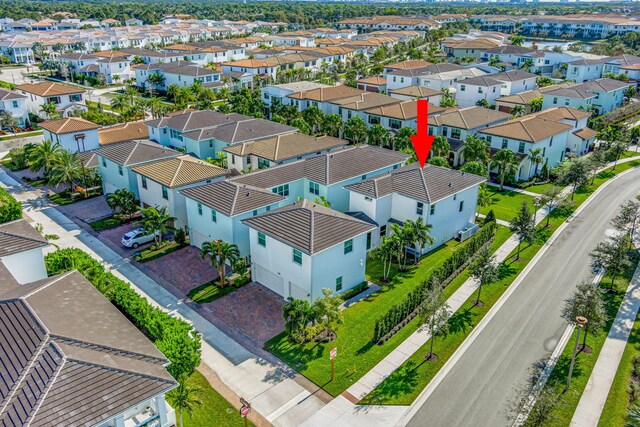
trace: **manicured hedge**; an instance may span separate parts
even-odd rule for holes
[[[4,189],[0,187],[0,223],[4,223],[16,220],[22,218],[22,205],[10,194]]]
[[[438,283],[443,287],[447,286],[462,270],[467,267],[479,250],[492,242],[497,230],[496,222],[490,222],[482,227],[467,243],[457,249],[441,266],[434,270],[428,279],[407,295],[401,303],[393,306],[381,317],[375,322],[373,341],[380,344],[384,342],[415,317],[418,313],[427,291],[432,283]]]
[[[125,282],[106,270],[100,263],[82,250],[74,248],[61,249],[46,256],[45,261],[48,273],[52,275],[76,269],[90,282],[145,334],[171,362],[167,369],[175,379],[185,378],[195,371],[196,367],[200,364],[201,350],[201,338],[189,324],[183,320],[172,317],[164,311],[151,305],[148,301],[137,293]]]

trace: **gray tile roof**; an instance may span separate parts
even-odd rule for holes
[[[209,110],[203,110],[199,111],[191,111],[180,114],[167,116],[145,122],[149,126],[158,128],[163,127],[168,127],[180,131],[185,132],[207,128],[218,126],[243,120],[251,119],[251,117],[235,113],[231,114],[224,114]]]
[[[8,223],[0,224],[0,257],[7,256],[42,247],[48,246],[48,241],[39,233],[25,220],[20,219]]]
[[[283,134],[296,132],[299,129],[289,126],[264,119],[246,118],[219,125],[210,125],[203,129],[183,133],[183,137],[198,141],[209,139],[216,139],[230,144],[234,144]]]
[[[250,218],[242,220],[244,224],[303,252],[311,255],[338,244],[375,228],[374,225],[307,200],[303,200]]]
[[[7,89],[0,88],[0,100],[6,100],[23,99],[27,99],[27,96],[18,93]]]
[[[489,77],[485,76],[478,76],[470,78],[466,79],[460,80],[457,83],[465,85],[482,86],[484,87],[501,85],[502,81],[497,80],[493,78],[493,76]]]
[[[427,164],[424,168],[420,168],[419,164],[414,163],[385,174],[366,180],[346,186],[346,189],[374,198],[380,198],[395,193],[417,200],[428,203],[434,203],[449,196],[486,181],[485,177]]]
[[[191,188],[180,191],[183,195],[219,212],[227,216],[232,216],[237,215],[277,203],[286,199],[285,197],[264,189],[232,181],[221,181]]]
[[[500,73],[491,75],[491,78],[497,80],[505,82],[508,81],[512,81],[510,82],[539,77],[535,74],[531,73],[521,70],[511,70],[504,72]]]
[[[63,426],[82,426],[99,424],[138,403],[175,387],[176,383],[163,366],[168,361],[156,347],[76,270],[33,283],[15,287],[0,296],[0,324],[4,325],[0,340],[0,394],[0,425]]]
[[[181,153],[148,140],[135,140],[119,143],[110,144],[100,148],[95,151],[98,156],[104,157],[120,165],[128,166],[182,155]]]

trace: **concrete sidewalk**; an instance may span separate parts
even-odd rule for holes
[[[571,426],[597,426],[627,343],[640,307],[640,265],[635,271],[615,319],[609,332],[572,419]]]

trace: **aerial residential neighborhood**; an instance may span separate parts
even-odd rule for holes
[[[387,2],[177,2],[100,0],[87,3],[8,0],[0,5],[0,426],[189,427],[232,426],[474,426],[640,426],[640,322],[636,322],[640,309],[640,8],[633,2]]]

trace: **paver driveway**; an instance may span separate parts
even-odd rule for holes
[[[202,260],[200,256],[200,250],[193,246],[188,246],[161,257],[143,264],[147,268],[177,289],[186,295],[193,288],[214,280],[218,278],[218,272],[210,264],[208,259]]]

